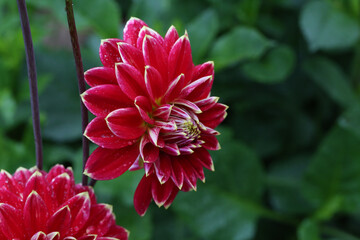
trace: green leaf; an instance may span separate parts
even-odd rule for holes
[[[244,240],[250,239],[253,237],[255,230],[255,225],[257,217],[257,213],[252,208],[252,206],[245,201],[242,201],[233,195],[228,195],[221,191],[209,188],[201,187],[198,192],[179,193],[172,207],[185,223],[187,223],[193,230],[196,233],[203,238],[211,240],[214,239],[231,239]]]
[[[337,211],[341,209],[345,211],[354,212],[360,211],[360,186],[360,138],[348,131],[336,125],[330,132],[323,141],[320,146],[310,164],[305,175],[305,189],[307,199],[320,209],[325,209],[321,215],[329,217]],[[342,204],[338,204],[340,200],[335,199],[341,199]]]
[[[355,134],[360,138],[360,109],[358,105],[355,105],[355,106],[351,108],[341,115],[338,120],[338,125],[347,130],[354,133]]]
[[[84,1],[76,1],[74,7],[77,12],[85,19],[89,22],[92,26],[100,35],[100,36],[104,38],[117,37],[119,36],[119,24],[121,17],[120,6],[113,0],[88,0]]]
[[[283,212],[289,214],[308,214],[313,210],[310,205],[306,200],[302,191],[302,179],[307,165],[309,161],[309,155],[298,155],[291,158],[287,158],[281,161],[276,162],[271,165],[267,179],[267,182],[270,195],[270,200],[273,207],[278,211]]]
[[[246,27],[239,27],[234,29],[230,32],[226,34],[221,37],[216,41],[212,50],[209,56],[214,60],[216,69],[220,69],[244,60],[251,60],[259,58],[267,49],[273,45],[272,41],[271,41],[266,38],[254,28]]]
[[[334,100],[339,104],[344,107],[352,106],[359,103],[359,100],[353,91],[346,76],[337,65],[330,60],[326,58],[322,57],[315,57],[306,61],[303,66],[304,70],[310,77],[313,80]]]
[[[255,81],[262,83],[278,83],[284,81],[291,73],[293,69],[295,61],[295,53],[290,47],[286,46],[280,46],[271,50],[265,55],[263,59],[256,60],[252,62],[247,63],[243,65],[243,70],[249,77]]]
[[[195,63],[199,63],[201,59],[206,53],[208,49],[210,44],[213,40],[217,33],[219,28],[219,22],[218,17],[216,13],[213,9],[206,10],[189,24],[187,29],[189,34],[189,37],[191,42],[193,59]]]
[[[359,24],[353,19],[340,10],[329,4],[329,1],[309,1],[302,10],[300,18],[300,26],[305,37],[309,45],[310,51],[315,51],[319,49],[327,50],[347,48],[353,46],[359,38],[360,32]]]
[[[316,222],[310,219],[305,219],[300,225],[297,232],[298,238],[300,240],[321,240],[320,235],[320,233],[318,225]]]

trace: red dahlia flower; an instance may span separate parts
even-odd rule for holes
[[[60,165],[56,165],[47,173],[33,168],[29,170],[20,167],[12,176],[2,169],[0,173],[0,240],[16,239],[17,240],[74,240],[78,239],[87,240],[113,240],[117,239],[124,240],[128,240],[128,232],[123,228],[116,225],[111,206],[97,203],[92,189],[79,184],[75,185],[72,169],[66,169]]]
[[[214,65],[211,61],[194,67],[192,59],[190,43],[187,34],[179,37],[175,28],[171,26],[164,38],[137,18],[130,18],[124,29],[124,40],[116,39],[102,40],[99,52],[103,67],[92,68],[85,73],[85,80],[92,87],[81,96],[85,105],[96,117],[88,126],[84,134],[99,147],[90,155],[84,173],[97,180],[106,180],[116,178],[128,170],[145,169],[145,173],[136,190],[134,197],[135,208],[141,216],[145,213],[152,199],[160,206],[169,207],[179,190],[186,191],[196,188],[196,179],[205,180],[203,167],[214,171],[212,159],[207,150],[218,150],[220,146],[215,136],[219,133],[213,129],[225,119],[227,106],[217,103],[218,97],[209,97],[214,75]]]

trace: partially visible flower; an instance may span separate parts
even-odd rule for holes
[[[214,129],[225,119],[227,106],[217,102],[219,97],[211,97],[210,93],[214,78],[214,62],[207,62],[197,66],[193,65],[190,43],[187,33],[180,37],[172,25],[164,38],[150,28],[141,19],[131,18],[124,28],[124,39],[107,39],[102,41],[99,52],[103,67],[92,68],[85,73],[85,80],[92,87],[81,96],[85,105],[96,117],[87,127],[84,135],[99,146],[91,155],[86,165],[85,173],[96,180],[106,180],[116,178],[128,170],[145,169],[145,173],[136,190],[134,197],[134,207],[141,216],[145,213],[152,199],[159,206],[169,207],[179,190],[183,191],[196,190],[197,179],[205,180],[203,167],[214,171],[212,159],[207,150],[218,150],[220,146],[216,138],[219,133]]]
[[[0,173],[0,240],[14,239],[19,240],[81,240],[128,240],[128,233],[123,227],[116,225],[111,205],[101,204],[97,203],[92,189],[79,184],[75,184],[72,169],[66,169],[60,165],[56,165],[47,173],[33,168],[29,170],[28,169],[20,168],[12,175],[3,170]]]

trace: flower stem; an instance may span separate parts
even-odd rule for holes
[[[30,89],[30,95],[32,114],[33,127],[35,143],[36,155],[36,163],[37,167],[41,170],[43,167],[43,161],[42,142],[40,124],[39,104],[38,95],[37,82],[36,65],[33,47],[33,45],[30,27],[28,15],[25,0],[17,0],[18,7],[23,35],[24,42],[25,48],[28,74]]]
[[[86,90],[84,78],[84,73],[81,54],[79,42],[76,27],[74,15],[73,10],[73,5],[72,0],[66,0],[66,7],[67,17],[72,46],[76,67],[78,82],[79,93],[82,94]],[[83,170],[85,169],[85,165],[87,160],[89,156],[89,142],[87,138],[83,135],[82,138],[83,160]],[[81,106],[82,128],[82,132],[84,133],[85,129],[88,124],[88,112],[84,104],[80,101]],[[87,185],[88,181],[87,176],[83,174],[82,181],[82,185]]]

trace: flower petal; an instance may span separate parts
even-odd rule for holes
[[[181,189],[183,185],[184,179],[184,172],[182,168],[182,167],[178,161],[179,161],[179,158],[173,158],[171,162],[172,164],[172,171],[171,178],[172,180],[179,189]]]
[[[53,201],[56,202],[57,206],[61,205],[64,202],[75,194],[74,189],[73,191],[74,186],[74,182],[72,178],[66,173],[64,173],[59,175],[53,179],[52,180],[49,185],[52,193],[51,196],[53,196]]]
[[[116,75],[118,82],[119,85],[122,90],[129,98],[133,100],[138,96],[146,96],[147,92],[143,75],[134,67],[128,64],[122,63],[118,64],[116,64]]]
[[[159,155],[159,148],[154,146],[150,141],[148,137],[147,136],[143,136],[140,143],[140,153],[145,163],[152,163],[156,161],[158,159]]]
[[[152,36],[153,37],[162,45],[164,45],[164,40],[162,36],[158,33],[152,29],[146,26],[145,26],[140,30],[139,35],[137,41],[137,47],[138,49],[142,49],[143,45],[143,41],[146,35]]]
[[[128,231],[124,228],[120,226],[116,225],[112,225],[108,232],[105,234],[108,236],[116,239],[123,240],[128,240],[129,235],[129,231]]]
[[[159,161],[156,161],[154,167],[155,165],[155,170],[158,180],[161,184],[165,183],[170,178],[172,170],[171,159],[169,155],[165,154],[160,154],[159,157]]]
[[[140,31],[143,26],[147,26],[146,23],[139,19],[134,17],[131,17],[127,22],[124,28],[123,33],[124,41],[135,46],[136,46],[137,39]]]
[[[103,148],[113,149],[117,149],[125,147],[131,145],[135,143],[136,139],[132,140],[124,139],[117,137],[108,127],[106,122],[104,118],[98,117],[97,117],[91,121],[88,125],[85,131],[84,135],[93,142]]]
[[[188,157],[184,157],[179,162],[181,165],[184,172],[184,178],[187,180],[193,190],[194,188],[195,192],[197,187],[196,185],[197,179],[197,175],[195,170],[188,159]]]
[[[165,209],[168,209],[174,200],[177,195],[179,191],[180,190],[176,187],[174,187],[172,192],[168,199],[167,200],[164,205]]]
[[[153,112],[153,116],[162,120],[167,121],[168,121],[173,105],[168,104],[164,104],[154,110],[156,111]]]
[[[209,109],[198,115],[200,121],[206,126],[212,128],[214,128],[219,124],[225,119],[227,115],[226,111],[228,108],[228,106],[224,105],[225,104],[216,103]]]
[[[133,145],[116,150],[106,149],[99,147],[91,154],[86,164],[84,174],[85,174],[97,180],[108,180],[113,179],[121,175],[130,168],[137,158],[139,154],[139,144],[133,144]]]
[[[166,201],[170,196],[174,188],[174,184],[172,181],[168,181],[163,184],[160,184],[158,181],[154,180],[152,182],[152,197],[155,203],[160,207],[165,204]]]
[[[172,81],[169,86],[164,95],[163,100],[164,103],[169,103],[178,98],[184,86],[184,81],[185,77],[184,74],[181,74]]]
[[[100,46],[99,51],[100,59],[103,65],[106,67],[114,68],[115,67],[115,63],[121,62],[122,61],[118,49],[118,45],[116,45],[120,42],[122,42],[122,40],[113,38],[114,39],[106,39],[102,40]]]
[[[209,98],[205,98],[201,100],[194,102],[201,110],[201,111],[205,111],[211,108],[218,102],[219,98],[220,97],[207,97]]]
[[[113,216],[112,210],[112,206],[107,204],[95,204],[97,205],[92,205],[90,212],[91,217],[87,223],[86,226],[85,232],[88,232],[92,234],[100,236],[104,236],[108,231],[110,227],[110,226],[114,225],[115,221],[114,214]]]
[[[124,63],[131,65],[137,69],[142,75],[144,71],[144,59],[141,51],[135,47],[130,44],[126,43],[119,43],[118,46],[120,54]]]
[[[146,35],[143,42],[143,52],[144,60],[146,65],[149,65],[157,69],[165,82],[168,78],[168,65],[167,58],[168,58],[163,46],[159,43],[157,39],[149,35]]]
[[[119,86],[107,84],[106,85],[102,85],[91,88],[84,92],[81,96],[83,102],[90,112],[99,117],[105,117],[111,112],[115,110],[120,108],[133,106],[132,102],[122,91]]]
[[[204,167],[212,171],[216,170],[214,168],[214,167],[212,159],[209,153],[206,149],[203,148],[199,148],[193,153],[193,157],[197,159]]]
[[[88,192],[81,192],[68,200],[62,205],[65,206],[69,206],[70,212],[71,217],[72,221],[70,229],[68,231],[68,235],[71,235],[78,232],[86,223],[90,216],[90,214],[91,200]]]
[[[200,139],[201,140],[202,140],[205,142],[201,145],[205,148],[209,150],[217,150],[221,149],[220,145],[216,137],[212,135],[202,135]]]
[[[25,201],[24,210],[23,209],[25,227],[27,234],[32,235],[41,230],[42,230],[47,221],[49,216],[49,212],[47,207],[44,201],[36,191],[32,191]]]
[[[171,26],[168,30],[165,36],[165,48],[167,52],[168,53],[169,53],[174,44],[179,38],[178,32],[174,26]]]
[[[203,77],[193,82],[185,87],[182,91],[180,95],[180,98],[185,98],[191,101],[197,101],[201,99],[200,97],[202,96],[206,96],[207,97],[210,93],[211,88],[208,87],[212,85],[213,79],[211,75],[209,76]]]
[[[213,61],[209,61],[202,64],[195,66],[193,70],[192,81],[196,81],[196,80],[206,76],[208,76],[210,75],[214,77],[214,63]]]
[[[110,130],[117,136],[123,139],[134,139],[138,138],[145,132],[146,128],[143,120],[139,114],[138,110],[135,108],[121,108],[110,113],[105,119]]]
[[[148,113],[149,113],[152,111],[152,107],[150,102],[147,97],[142,96],[138,96],[137,98],[136,96],[134,103],[139,112],[140,115],[144,121],[152,125],[156,122],[150,117]]]
[[[152,199],[152,195],[151,188],[154,177],[155,176],[151,175],[147,178],[145,174],[140,181],[137,187],[135,192],[133,202],[134,200],[134,205],[135,209],[140,216],[144,216],[149,206]]]
[[[9,205],[4,203],[0,203],[0,233],[2,233],[8,239],[23,239],[25,238],[23,230],[22,221],[21,211]]]
[[[158,71],[154,67],[150,66],[146,66],[145,69],[145,82],[147,90],[150,96],[154,103],[156,103],[159,98],[163,96],[165,89],[165,83],[162,77]]]
[[[71,215],[69,206],[65,205],[67,206],[62,207],[55,212],[49,219],[47,222],[46,227],[47,225],[47,232],[59,232],[62,237],[66,232],[67,232],[71,225]]]
[[[184,74],[185,76],[185,84],[187,84],[191,79],[193,64],[191,52],[191,48],[189,39],[187,35],[184,35],[177,40],[170,51],[168,59],[169,73],[169,79],[173,79],[180,75],[180,74]]]
[[[115,73],[114,68],[104,67],[96,67],[90,69],[84,73],[84,77],[85,81],[90,85],[88,86],[94,87],[99,85],[108,84],[117,84],[117,81]]]
[[[198,114],[202,112],[200,108],[194,103],[185,99],[177,99],[174,103],[174,104],[181,105],[189,109]]]

